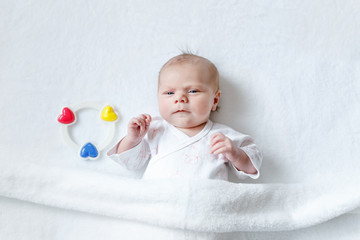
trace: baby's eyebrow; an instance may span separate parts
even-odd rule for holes
[[[160,93],[174,92],[176,90],[173,88],[162,88],[160,89],[159,90]]]
[[[184,88],[198,88],[202,86],[201,84],[195,83],[191,83],[189,84],[181,86]]]

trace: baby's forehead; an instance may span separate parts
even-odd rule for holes
[[[163,72],[170,72],[178,67],[185,66],[191,66],[195,71],[201,69],[201,71],[206,72],[208,77],[210,81],[214,83],[216,90],[220,89],[219,88],[219,74],[217,69],[215,65],[207,59],[200,56],[188,54],[181,54],[183,55],[176,56],[172,58],[167,62],[164,64],[159,73],[158,81],[158,85],[160,85],[162,76],[161,76]]]
[[[195,63],[185,62],[187,63],[176,64],[170,65],[163,69],[159,76],[159,83],[164,82],[162,81],[171,82],[174,76],[175,77],[181,78],[184,80],[189,78],[189,77],[194,80],[199,80],[206,81],[206,85],[213,81],[213,79],[211,75],[211,72],[207,65],[200,63]]]

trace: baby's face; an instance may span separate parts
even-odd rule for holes
[[[190,63],[183,63],[169,66],[162,70],[160,77],[158,93],[158,100],[160,115],[168,122],[178,128],[188,129],[198,127],[207,122],[210,116],[211,110],[215,110],[221,93],[216,89],[216,85],[210,77],[209,71],[203,63],[192,64]]]

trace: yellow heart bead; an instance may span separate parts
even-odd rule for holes
[[[111,106],[108,106],[104,107],[104,108],[102,112],[101,117],[101,118],[106,121],[113,121],[117,120],[118,117],[117,114],[116,114]]]

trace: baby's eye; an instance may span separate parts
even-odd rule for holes
[[[173,95],[175,93],[170,91],[165,93],[167,94],[165,95]]]
[[[189,93],[197,93],[199,91],[197,90],[189,90]]]

